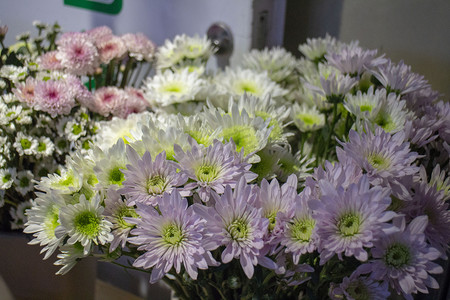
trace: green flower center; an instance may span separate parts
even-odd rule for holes
[[[371,298],[371,294],[367,288],[367,286],[360,280],[356,280],[358,281],[351,282],[347,288],[346,291],[353,299],[358,300],[362,300],[369,299]]]
[[[200,182],[210,182],[214,181],[217,177],[219,173],[219,169],[217,166],[211,165],[202,165],[196,170],[195,174]]]
[[[75,181],[75,179],[74,175],[70,173],[71,174],[66,174],[66,177],[64,178],[60,178],[62,179],[58,181],[57,184],[58,185],[67,187],[68,186],[74,185]]]
[[[249,232],[248,223],[241,219],[235,219],[227,228],[227,230],[233,240],[241,241],[242,240],[247,238],[249,234]]]
[[[282,127],[281,127],[279,122],[269,114],[268,113],[263,111],[258,111],[260,112],[255,112],[255,116],[259,116],[260,117],[265,121],[270,118],[270,120],[268,126],[269,128],[272,127],[272,130],[270,134],[269,138],[273,140],[278,140],[281,138],[283,131]]]
[[[341,216],[341,217],[337,223],[337,225],[339,232],[342,236],[348,237],[355,236],[353,235],[360,233],[361,217],[353,213],[348,213]]]
[[[19,182],[19,186],[23,188],[28,187],[30,184],[30,179],[28,177],[24,176],[25,177],[21,177]]]
[[[380,170],[384,170],[388,169],[390,165],[390,161],[389,159],[382,156],[381,154],[377,153],[372,153],[368,155],[367,159],[370,165],[372,165],[375,169]]]
[[[409,264],[409,263],[411,259],[411,253],[408,247],[405,245],[398,243],[394,243],[394,244],[387,248],[385,253],[384,260],[386,264],[387,265],[395,268],[399,268],[405,265]]]
[[[47,235],[48,236],[53,238],[55,235],[55,231],[56,227],[60,225],[59,220],[59,208],[55,206],[53,206],[48,212],[45,219],[44,224],[44,230]]]
[[[147,190],[149,194],[153,195],[156,194],[160,194],[165,190],[166,186],[165,178],[158,175],[155,175],[147,180],[146,185]]]
[[[121,167],[118,166],[114,168],[109,172],[109,183],[114,184],[121,186],[124,179],[124,174],[120,171]]]
[[[138,218],[139,216],[132,207],[130,207],[124,206],[120,208],[115,215],[115,216],[117,219],[117,223],[118,227],[122,229],[126,229],[134,227],[136,225],[128,223],[124,219],[124,217],[127,217]]]
[[[237,91],[239,94],[243,94],[246,92],[252,94],[256,94],[258,93],[258,89],[257,85],[253,82],[249,81],[243,81],[237,84]]]
[[[309,242],[313,231],[315,227],[316,223],[316,221],[311,218],[308,217],[300,219],[295,219],[295,220],[291,227],[291,235],[293,240],[299,242]]]
[[[11,174],[7,173],[9,174],[5,174],[2,179],[2,182],[5,183],[9,182],[11,179]]]
[[[360,110],[361,112],[365,112],[366,111],[371,112],[373,108],[373,106],[368,104],[364,104],[360,106]]]
[[[164,241],[168,244],[173,245],[175,246],[180,245],[184,238],[184,236],[183,232],[181,228],[175,224],[170,224],[163,229],[162,233],[162,237]]]
[[[255,129],[253,127],[246,125],[236,125],[231,127],[223,129],[222,134],[225,140],[230,141],[231,137],[236,145],[237,151],[241,151],[242,148],[244,148],[244,155],[247,155],[257,149],[259,142]]]
[[[276,223],[276,219],[277,211],[270,211],[265,217],[269,220],[269,224],[268,227],[269,231],[272,231],[275,227]]]
[[[304,126],[304,130],[309,130],[313,128],[314,126],[319,125],[322,123],[322,119],[321,119],[320,115],[313,114],[309,113],[298,113],[295,118],[299,120]]]
[[[91,237],[97,236],[100,230],[100,219],[96,214],[96,213],[89,211],[84,211],[76,215],[74,219],[74,224],[76,231],[86,236]]]
[[[82,131],[82,127],[78,124],[74,124],[72,127],[72,134],[77,135],[79,135]]]
[[[206,145],[204,146],[209,146],[211,143],[210,138],[204,134],[200,131],[189,130],[185,133],[187,133],[199,144]]]
[[[98,183],[98,180],[95,174],[89,174],[88,176],[87,174],[87,179],[86,181],[89,185],[94,186]]]
[[[24,139],[20,139],[22,140],[20,141],[22,149],[27,149],[31,148],[32,143],[31,142],[30,140],[23,138]]]
[[[375,118],[374,122],[381,127],[387,132],[390,132],[396,128],[395,124],[393,121],[392,117],[388,114],[381,112],[375,117]]]
[[[184,91],[183,87],[181,83],[170,83],[163,87],[163,91],[165,92],[174,93],[182,93]]]
[[[39,142],[37,150],[39,152],[44,152],[47,148],[47,146],[45,142]]]

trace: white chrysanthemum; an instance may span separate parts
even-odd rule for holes
[[[191,74],[186,68],[184,71],[176,73],[167,70],[162,73],[159,73],[152,77],[149,77],[144,84],[143,88],[145,97],[151,106],[165,107],[172,104],[181,103],[196,99],[197,94],[205,83],[203,79],[200,79],[197,73],[191,72]]]
[[[177,73],[182,72],[186,69],[187,69],[189,73],[195,73],[200,76],[204,75],[206,70],[206,66],[204,60],[203,62],[200,58],[196,58],[198,59],[179,62],[178,64],[171,67],[172,70]]]
[[[184,34],[175,36],[173,42],[169,40],[165,41],[164,45],[159,48],[156,55],[157,59],[157,68],[161,69],[170,68],[186,59],[191,60],[200,59],[203,61],[207,61],[211,55],[215,52],[215,48],[212,45],[211,41],[205,37],[200,37],[196,34],[193,38]]]
[[[269,140],[273,142],[283,143],[287,143],[287,138],[293,134],[284,132],[284,127],[288,125],[284,123],[290,114],[290,108],[283,105],[281,106],[271,99],[269,94],[261,99],[254,96],[244,94],[240,98],[238,102],[239,111],[245,110],[251,118],[260,117],[265,121],[270,120],[268,127],[272,127],[271,134],[270,132]],[[229,101],[229,111],[232,111],[233,102]]]
[[[146,121],[154,115],[148,112],[144,112],[142,113],[129,115],[127,119],[123,119],[114,117],[109,121],[99,122],[99,128],[97,133],[94,138],[94,144],[101,149],[105,151],[113,145],[120,139],[124,140],[126,144],[141,138],[142,135],[135,129],[140,128],[139,123],[145,124],[149,121]]]
[[[25,155],[32,155],[36,154],[37,146],[38,148],[38,143],[37,139],[31,136],[29,136],[25,135],[22,131],[18,131],[16,137],[15,141],[13,144],[13,146],[16,150],[20,156]]]
[[[390,93],[387,97],[384,97],[379,110],[369,119],[372,124],[382,127],[385,132],[395,133],[403,129],[406,121],[409,116],[413,116],[413,114],[406,109],[406,102],[399,99],[401,98],[394,93]]]
[[[310,60],[315,62],[319,62],[324,60],[325,54],[332,50],[337,48],[338,43],[335,38],[327,34],[324,38],[314,38],[310,39],[308,38],[306,43],[299,45],[299,51],[306,57]]]
[[[325,116],[318,111],[316,107],[309,107],[306,105],[299,105],[295,102],[293,109],[292,118],[294,123],[301,132],[306,132],[315,131],[321,128],[325,125]]]
[[[30,191],[32,191],[34,187],[34,183],[33,182],[34,176],[32,172],[28,170],[24,170],[17,172],[17,175],[14,181],[16,191],[20,193],[21,195],[25,195]]]
[[[263,72],[267,71],[271,79],[276,82],[280,83],[286,80],[287,78],[295,73],[297,62],[295,57],[291,53],[280,47],[276,47],[271,49],[266,48],[262,50],[253,49],[248,53],[243,56],[243,67],[254,70],[259,72]]]
[[[73,205],[69,205],[60,208],[60,221],[61,225],[56,228],[56,236],[59,237],[65,235],[69,236],[67,242],[70,246],[80,242],[83,247],[84,256],[90,253],[92,243],[104,245],[113,240],[113,236],[110,232],[112,226],[111,222],[107,220],[103,214],[104,208],[100,203],[101,199],[99,195],[97,195],[89,202],[82,194],[79,199],[79,203]]]
[[[53,151],[54,151],[55,147],[50,138],[43,136],[38,139],[38,145],[36,150],[37,152],[36,157],[38,158],[43,157],[47,157],[51,155],[52,155]]]
[[[30,245],[38,244],[43,247],[41,253],[46,252],[44,258],[45,260],[51,256],[61,243],[65,236],[62,236],[58,238],[55,235],[55,228],[60,225],[59,218],[59,211],[61,207],[65,206],[65,201],[56,193],[37,193],[37,197],[34,201],[32,207],[26,212],[28,220],[25,226],[24,232],[29,234],[33,233],[34,239],[29,242]]]
[[[57,255],[58,260],[53,264],[58,266],[62,266],[60,270],[55,275],[63,275],[70,271],[76,264],[79,260],[87,256],[84,252],[84,247],[79,243],[72,244],[74,245],[67,244],[61,247],[60,248],[61,253]]]
[[[271,128],[268,127],[270,121],[265,121],[260,117],[251,118],[245,110],[240,111],[238,105],[231,105],[231,109],[228,114],[222,114],[221,110],[211,108],[209,111],[205,112],[205,117],[212,128],[221,128],[219,135],[225,141],[229,141],[232,139],[236,145],[236,148],[239,153],[242,149],[244,155],[248,158],[250,163],[254,163],[259,161],[259,157],[255,153],[263,149],[266,145],[270,136]]]
[[[245,93],[253,95],[262,98],[269,95],[274,99],[277,100],[287,94],[287,90],[283,89],[280,85],[270,79],[267,72],[260,72],[248,69],[240,69],[242,68],[233,69],[227,68],[224,72],[218,73],[213,79],[216,89],[215,93],[219,99],[212,98],[211,101],[219,107],[223,107],[223,103],[220,101],[228,101],[230,96],[236,100]]]
[[[94,168],[95,173],[101,186],[106,189],[111,185],[122,186],[122,183],[125,179],[124,175],[120,169],[126,169],[126,165],[128,161],[126,155],[125,143],[121,140],[118,140],[116,144],[111,147],[111,148],[104,152],[98,148],[94,148],[94,154],[96,165]]]
[[[82,179],[82,174],[80,174],[79,170],[69,163],[65,167],[61,167],[60,175],[56,174],[50,174],[46,177],[41,178],[41,180],[36,186],[37,189],[49,193],[53,190],[55,190],[62,194],[71,194],[80,190],[83,182]]]
[[[16,168],[10,168],[6,169],[0,169],[0,190],[6,190],[10,188],[14,182],[16,178]]]
[[[15,105],[0,111],[1,111],[1,119],[0,123],[3,124],[7,124],[12,121],[16,119],[20,116],[23,107],[18,105]]]
[[[12,219],[10,223],[11,225],[11,229],[15,230],[16,229],[23,229],[24,225],[27,221],[27,217],[25,213],[27,209],[31,208],[32,204],[31,200],[27,200],[29,201],[24,201],[18,204],[17,207],[11,207],[10,210],[10,215]]]
[[[5,65],[0,68],[0,77],[6,78],[13,82],[17,82],[17,81],[25,79],[27,75],[27,68],[25,67],[19,67],[12,65]]]
[[[358,118],[365,119],[370,118],[377,114],[386,95],[384,89],[374,90],[372,85],[365,94],[360,91],[358,91],[356,95],[347,95],[344,102],[344,106],[347,110]]]
[[[33,110],[24,108],[22,108],[19,115],[16,117],[15,122],[20,125],[27,125],[32,124],[33,120],[32,116],[31,115],[33,114]]]
[[[189,135],[199,144],[206,146],[206,147],[211,145],[215,139],[219,139],[218,133],[220,132],[220,129],[211,127],[208,122],[206,122],[204,117],[202,113],[201,113],[186,117],[179,115],[178,116],[176,128],[179,128]]]

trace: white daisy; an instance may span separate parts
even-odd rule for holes
[[[23,80],[27,75],[27,68],[25,67],[19,67],[12,65],[5,65],[0,68],[0,77],[6,78],[13,82],[18,82],[16,81]]]
[[[97,195],[89,202],[82,194],[79,199],[79,203],[73,205],[69,205],[60,208],[60,221],[61,225],[56,228],[56,236],[59,237],[66,235],[69,237],[67,241],[68,245],[73,245],[79,242],[83,247],[83,254],[86,255],[90,253],[92,243],[104,245],[113,240],[113,236],[110,232],[113,224],[102,215],[104,208],[101,204],[101,199],[99,195]]]
[[[25,155],[32,155],[36,154],[37,146],[38,148],[38,143],[37,139],[31,136],[25,135],[22,131],[18,131],[13,146],[16,150],[20,156]]]
[[[52,155],[55,148],[54,144],[52,142],[49,137],[43,136],[38,139],[38,145],[36,151],[37,151],[36,158],[45,157]]]
[[[14,182],[16,178],[16,168],[9,168],[7,169],[0,169],[0,189],[2,190],[6,190],[10,188]]]
[[[31,200],[27,200],[29,201],[24,201],[19,203],[16,207],[11,207],[9,212],[12,219],[10,222],[11,226],[11,229],[15,230],[16,229],[22,229],[24,228],[24,224],[27,222],[27,218],[25,212],[27,209],[31,208],[32,204]]]
[[[64,129],[65,135],[69,141],[75,141],[79,139],[82,136],[86,135],[86,122],[80,122],[76,120],[69,120],[65,125]]]
[[[17,176],[14,180],[15,188],[17,192],[24,196],[25,195],[30,191],[32,191],[34,187],[34,183],[33,182],[34,176],[32,172],[28,170],[24,170],[17,172]]]

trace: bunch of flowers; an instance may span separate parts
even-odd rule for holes
[[[151,284],[163,279],[180,299],[250,299],[268,297],[272,299],[328,299],[385,299],[391,294],[399,294],[407,299],[440,287],[433,275],[444,271],[435,261],[446,257],[450,240],[449,183],[450,104],[442,101],[422,76],[414,73],[402,62],[395,64],[373,50],[365,50],[356,43],[344,44],[329,36],[309,40],[298,48],[305,57],[297,59],[281,48],[254,50],[245,57],[243,66],[208,75],[205,63],[214,50],[208,40],[182,35],[160,47],[156,55],[157,74],[143,81],[142,89],[153,110],[99,124],[99,129],[90,149],[75,151],[59,174],[50,174],[39,181],[25,232],[35,235],[31,243],[41,245],[46,259],[58,250],[59,274],[65,274],[82,258],[93,255],[118,264],[117,257],[128,257],[130,264],[122,267],[148,270]]]
[[[0,226],[2,230],[21,229],[26,221],[25,209],[31,207],[31,199],[35,198],[34,186],[41,178],[53,173],[59,173],[66,160],[66,156],[78,149],[85,151],[91,147],[91,141],[97,130],[99,121],[110,119],[114,116],[125,119],[130,114],[146,110],[149,104],[144,98],[140,90],[133,88],[133,84],[139,80],[138,70],[147,65],[150,69],[156,46],[142,34],[127,34],[120,37],[114,35],[108,27],[100,27],[83,33],[73,32],[61,34],[59,25],[49,26],[40,22],[34,22],[38,35],[33,38],[28,32],[18,36],[16,44],[6,47],[3,42],[7,29],[6,25],[1,28],[0,40],[2,46],[0,64],[0,131],[1,135],[0,166]]]

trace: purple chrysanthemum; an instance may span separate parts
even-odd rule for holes
[[[222,263],[228,263],[235,258],[239,258],[242,267],[247,277],[252,278],[254,271],[254,266],[258,264],[260,252],[264,245],[263,238],[267,231],[269,220],[261,216],[261,208],[257,208],[252,205],[256,202],[257,192],[253,186],[246,184],[246,180],[242,176],[233,193],[232,189],[228,184],[225,188],[223,195],[219,196],[214,193],[215,203],[214,207],[209,207],[199,204],[194,204],[195,211],[207,221],[208,231],[212,235],[205,240],[205,248],[209,250],[214,250],[221,246],[226,246],[221,256]]]
[[[292,210],[279,215],[281,219],[285,220],[284,224],[283,237],[280,243],[287,248],[285,248],[285,253],[292,253],[292,259],[294,264],[298,264],[301,255],[305,253],[312,253],[317,248],[317,244],[319,239],[317,234],[316,221],[313,217],[312,212],[307,205],[311,197],[311,189],[307,186],[298,196],[296,199],[295,206]]]
[[[442,267],[432,261],[440,257],[440,252],[436,249],[429,246],[425,241],[425,236],[423,233],[427,225],[427,216],[421,216],[414,219],[407,227],[403,217],[394,220],[399,230],[376,241],[371,252],[373,260],[361,266],[356,270],[362,274],[371,273],[370,277],[376,280],[383,280],[389,282],[390,286],[403,295],[405,299],[412,300],[411,294],[419,292],[428,293],[427,287],[434,288],[439,288],[438,282],[428,274],[437,274],[443,271]]]
[[[379,282],[364,276],[360,276],[357,272],[353,272],[350,277],[345,277],[340,285],[330,289],[329,295],[331,299],[336,300],[342,299],[355,300],[359,299],[376,300],[383,300],[387,299],[390,295],[388,288],[388,283],[384,281],[383,282]]]
[[[233,189],[242,175],[248,183],[257,177],[257,175],[249,171],[251,164],[241,161],[239,156],[236,156],[235,145],[231,142],[224,144],[217,140],[215,140],[212,145],[206,148],[194,142],[190,151],[184,152],[180,146],[174,144],[175,155],[175,159],[180,163],[181,173],[185,174],[194,181],[185,186],[186,189],[196,189],[199,196],[202,201],[207,202],[210,197],[212,192],[219,194],[223,193],[226,185],[230,185]]]
[[[391,211],[386,211],[391,202],[388,189],[383,189],[378,186],[371,188],[367,177],[363,176],[358,183],[349,185],[347,189],[340,187],[335,187],[325,180],[320,180],[319,185],[322,196],[318,199],[311,199],[308,206],[314,211],[313,215],[317,223],[317,233],[320,240],[318,249],[320,253],[320,263],[323,264],[327,261],[336,253],[342,261],[342,254],[348,256],[352,256],[361,261],[366,261],[368,258],[368,254],[364,248],[373,246],[373,242],[381,236],[383,232],[392,229],[392,225],[385,223],[392,219],[396,214]]]
[[[159,204],[164,193],[171,193],[173,190],[187,182],[187,176],[177,171],[178,166],[175,162],[167,160],[165,152],[158,154],[153,162],[151,155],[148,151],[144,153],[142,159],[132,147],[128,146],[126,151],[129,163],[126,170],[121,170],[124,174],[125,178],[122,189],[120,189],[120,193],[127,195],[128,199],[128,205],[134,205],[138,203],[155,206]],[[183,193],[184,197],[189,194]]]
[[[413,164],[419,156],[417,153],[410,150],[409,143],[405,141],[405,135],[404,131],[400,131],[393,135],[385,132],[377,126],[374,133],[369,130],[365,133],[358,133],[352,130],[349,134],[349,142],[340,144],[343,146],[344,151],[336,151],[340,161],[347,159],[353,159],[354,163],[366,172],[370,180],[373,185],[379,185],[383,184],[392,188],[394,193],[401,194],[405,187],[400,183],[399,179],[405,176],[416,174],[420,169]]]
[[[138,226],[130,232],[135,236],[128,239],[131,244],[139,245],[138,251],[144,251],[146,252],[134,261],[133,266],[146,269],[153,268],[150,279],[150,283],[154,283],[159,280],[174,267],[178,274],[181,270],[181,266],[183,265],[190,277],[196,280],[198,273],[198,269],[206,269],[210,266],[214,266],[218,265],[209,251],[205,250],[204,243],[206,232],[205,221],[195,214],[192,206],[188,207],[187,199],[181,197],[177,191],[170,194],[165,193],[158,207],[160,213],[155,208],[138,203],[136,212],[140,215],[141,219],[127,219],[130,223],[134,223]]]

